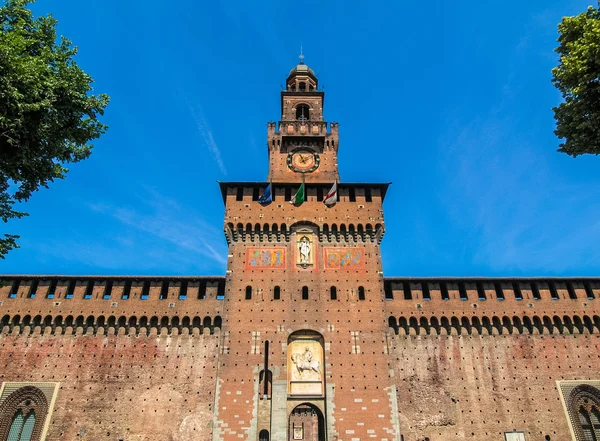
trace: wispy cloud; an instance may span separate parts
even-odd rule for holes
[[[193,106],[188,104],[192,116],[196,124],[198,130],[203,139],[205,145],[211,153],[215,161],[224,175],[227,175],[227,171],[224,164],[219,147],[214,139],[213,134],[208,124],[201,107],[198,105]]]
[[[219,245],[222,241],[222,233],[207,222],[200,216],[188,207],[181,207],[177,201],[165,197],[152,189],[146,189],[146,193],[138,200],[139,207],[113,206],[109,204],[99,203],[88,204],[91,210],[105,214],[112,217],[121,223],[159,239],[168,242],[178,248],[186,250],[222,263],[226,262],[225,254]]]
[[[441,190],[440,195],[447,207],[450,218],[455,227],[464,232],[466,247],[474,246],[470,250],[474,263],[487,266],[496,271],[507,272],[536,272],[540,274],[573,272],[596,265],[600,258],[600,203],[597,197],[600,192],[600,184],[574,182],[534,150],[526,138],[513,135],[517,123],[508,118],[501,119],[491,114],[473,121],[449,138],[453,140],[445,158],[444,172],[448,177],[447,187]]]

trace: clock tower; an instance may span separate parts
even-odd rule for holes
[[[380,249],[384,226],[382,205],[389,184],[340,182],[337,159],[339,140],[337,123],[327,123],[323,118],[324,96],[314,71],[301,61],[290,72],[286,81],[286,90],[281,92],[281,121],[268,123],[269,172],[267,182],[220,182],[225,208],[224,232],[229,246],[224,307],[223,339],[218,373],[213,440],[285,441],[290,440],[318,441],[356,439],[399,440],[395,386],[391,379],[387,351],[388,320],[386,315]],[[288,202],[303,182],[306,198],[295,205]],[[338,194],[325,205],[324,200],[335,182]],[[268,187],[271,192],[271,198],[261,198]]]
[[[318,88],[318,80],[313,70],[303,63],[301,57],[301,62],[291,70],[286,80],[286,90],[281,92],[281,118],[278,129],[275,122],[268,123],[269,181],[286,182],[298,182],[304,178],[306,182],[338,182],[339,178],[337,159],[338,143],[338,123],[330,123],[329,127],[323,116],[324,108],[324,92]]]

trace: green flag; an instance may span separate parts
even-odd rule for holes
[[[302,183],[297,192],[293,195],[291,200],[289,202],[293,205],[299,206],[300,205],[305,201],[305,185],[306,184]]]

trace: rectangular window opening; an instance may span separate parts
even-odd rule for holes
[[[321,187],[317,187],[317,201],[322,202],[324,197],[324,189]]]
[[[365,202],[372,202],[372,193],[370,188],[365,188]]]
[[[84,299],[91,299],[93,294],[94,282],[93,280],[89,280],[87,283],[85,292],[84,293]]]
[[[567,288],[570,300],[571,299],[577,299],[577,295],[574,288],[572,283],[571,282],[567,282]]]
[[[404,298],[406,300],[412,300],[412,294],[410,286],[411,285],[407,282],[403,282],[403,286]]]
[[[169,282],[167,281],[163,281],[161,285],[161,289],[159,298],[160,300],[164,300],[168,298]]]
[[[12,284],[11,289],[9,294],[9,298],[16,298],[17,296],[20,284],[20,279],[15,279]]]
[[[512,285],[516,301],[517,300],[522,300],[523,298],[522,292],[520,288],[520,284],[517,282],[513,282]]]
[[[556,288],[556,286],[554,282],[550,282],[549,284],[549,288],[551,293],[552,300],[559,300],[560,298]]]
[[[594,300],[595,298],[595,296],[590,284],[588,281],[584,281],[584,286],[588,300]]]
[[[111,280],[107,280],[109,281],[106,281],[105,287],[103,295],[103,299],[106,300],[111,298],[113,286],[113,281]]]
[[[198,299],[202,300],[205,299],[206,299],[206,288],[207,284],[206,280],[201,280],[199,284],[198,295]]]
[[[292,189],[293,188],[287,187],[285,189],[285,201],[290,201],[292,196]]]
[[[486,295],[485,290],[482,283],[481,282],[477,282],[476,284],[478,295],[478,297],[480,301],[484,301],[487,300],[487,296]]]
[[[126,280],[124,286],[123,290],[122,299],[126,300],[129,299],[131,291],[132,282],[130,280]]]
[[[499,300],[503,300],[505,299],[504,294],[502,287],[500,283],[496,282],[495,284],[494,282],[494,286],[496,294],[496,298]],[[515,293],[515,298],[516,296],[517,300],[521,300],[521,298],[517,298]]]
[[[424,301],[425,300],[431,300],[431,296],[428,284],[427,282],[422,282],[421,284],[423,296]]]
[[[356,202],[356,193],[355,188],[351,187],[350,189],[349,187],[349,201],[352,202]]]
[[[446,282],[440,282],[440,286],[441,296],[442,300],[449,300],[449,294]]]
[[[35,298],[39,283],[39,280],[37,279],[33,279],[31,283],[28,295],[28,298]]]
[[[146,300],[149,298],[150,288],[150,281],[147,280],[143,282],[143,284],[142,291],[140,297],[141,300]]]
[[[221,280],[219,280],[217,290],[217,300],[224,300],[225,298],[225,281]]]
[[[391,282],[387,282],[389,283],[385,283],[384,287],[385,299],[388,300],[392,300],[394,299],[393,292],[391,284]]]
[[[52,279],[50,282],[48,290],[46,296],[46,298],[53,299],[55,296],[55,294],[57,286],[57,279]]]
[[[252,200],[257,202],[260,196],[260,188],[258,187],[254,187],[256,188],[253,188],[252,196]]]
[[[541,298],[541,294],[538,287],[537,283],[533,282],[532,281],[531,286],[532,292],[534,300],[540,300]]]
[[[237,187],[236,190],[236,201],[243,201],[244,190],[243,187]]]
[[[461,282],[458,284],[459,288],[460,300],[466,301],[468,298],[467,292],[465,286],[466,285],[462,282]]]
[[[179,300],[185,300],[187,297],[188,281],[184,281],[186,280],[182,281],[180,285],[180,289],[178,297]]]
[[[72,299],[74,295],[74,293],[76,286],[76,280],[70,280],[67,287],[67,292],[65,296],[66,299]]]

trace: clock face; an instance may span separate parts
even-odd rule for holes
[[[318,154],[308,150],[301,149],[289,152],[287,159],[287,164],[290,169],[296,172],[305,173],[309,173],[314,171],[318,168],[320,160]]]

